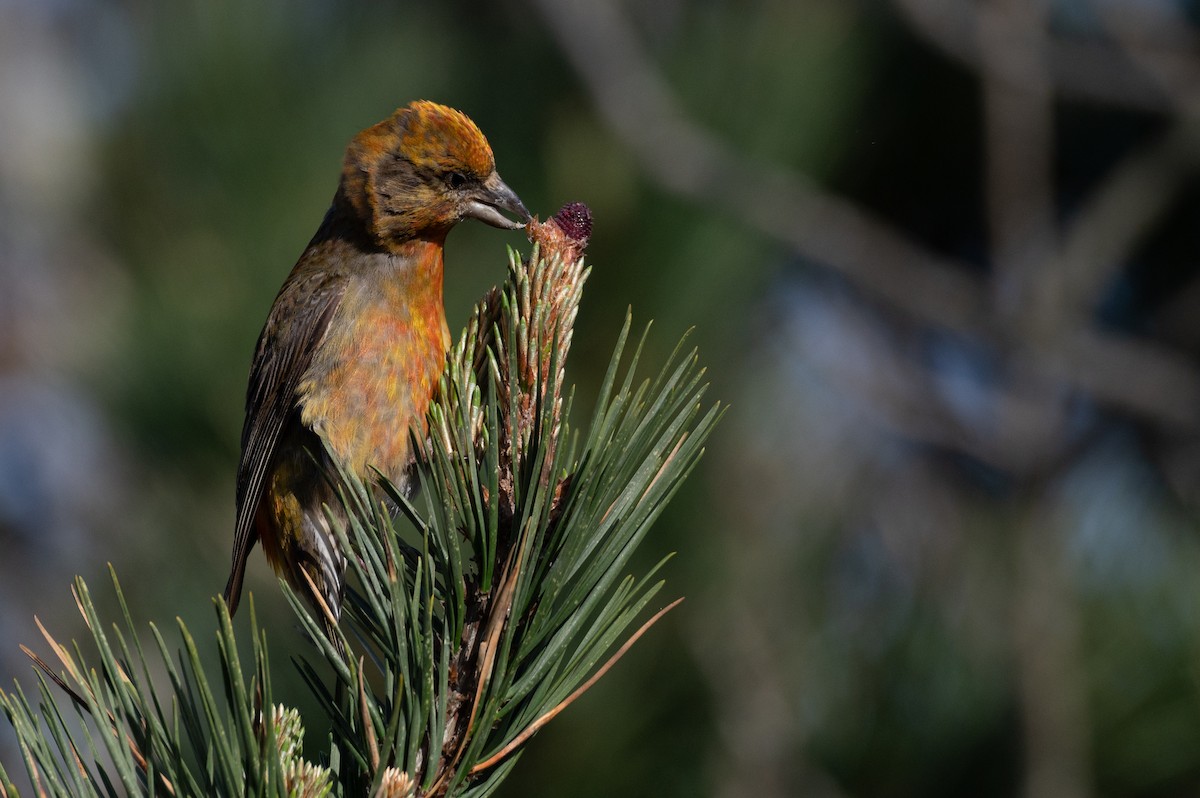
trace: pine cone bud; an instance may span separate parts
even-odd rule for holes
[[[590,237],[592,229],[592,218],[590,210],[586,204],[579,202],[574,202],[563,206],[552,218],[553,222],[571,239],[581,247],[586,246]]]

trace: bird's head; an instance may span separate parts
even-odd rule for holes
[[[452,226],[466,218],[475,218],[502,229],[518,229],[532,217],[515,193],[499,178],[490,146],[476,124],[459,111],[427,101],[418,101],[396,111],[390,118],[360,132],[349,145],[344,163],[341,189],[344,197],[368,231],[383,246],[398,244],[417,238],[443,238]],[[519,222],[508,218],[502,211],[517,215]]]

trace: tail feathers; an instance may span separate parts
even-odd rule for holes
[[[342,602],[345,564],[342,559],[340,569],[325,570],[310,560],[296,569],[300,583],[295,586],[305,597],[324,627],[326,636],[344,660],[346,651],[339,628],[340,611]]]
[[[244,571],[244,566],[239,568],[236,564],[231,573],[224,591],[224,599],[231,617],[235,614],[240,601]]]
[[[304,524],[306,533],[300,545],[300,555],[296,570],[304,572],[304,576],[293,580],[293,585],[303,593],[308,593],[310,602],[320,614],[326,615],[320,604],[326,606],[334,621],[339,620],[344,591],[344,587],[347,564],[335,535],[324,512],[319,511],[315,514],[306,514]]]

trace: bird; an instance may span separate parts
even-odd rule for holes
[[[376,470],[403,490],[411,490],[412,437],[427,434],[426,412],[439,382],[450,340],[443,301],[444,242],[451,228],[469,217],[501,229],[518,230],[533,218],[517,195],[499,177],[490,145],[478,126],[462,112],[422,99],[396,110],[390,117],[356,134],[347,147],[338,187],[326,215],[277,294],[255,347],[249,378],[236,488],[236,520],[231,572],[223,595],[231,615],[237,611],[248,557],[259,541],[272,568],[329,621],[337,624],[345,585],[346,562],[324,508],[346,519],[338,497],[337,476],[342,470],[367,481]]]

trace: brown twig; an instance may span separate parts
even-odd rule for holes
[[[680,604],[684,599],[680,597],[659,611],[640,627],[602,667],[577,689],[555,707],[537,719],[498,752],[473,767],[470,772],[473,775],[488,769],[501,761],[526,742],[538,731],[599,681],[608,671],[632,646],[637,640],[668,612]]]
[[[77,706],[91,714],[91,706],[87,700],[61,677],[53,671],[47,662],[22,643],[19,649],[27,655],[38,669],[57,686],[66,693]],[[84,689],[88,689],[87,683],[64,647],[55,640],[45,628],[40,619],[35,616],[35,623],[43,636],[72,678]],[[148,766],[147,760],[138,747],[132,736],[125,734],[125,742],[139,769],[145,772]],[[72,741],[70,750],[81,773],[87,773]],[[116,717],[109,713],[107,719],[115,737],[120,735]],[[160,773],[160,781],[170,795],[175,795],[173,783]],[[75,598],[86,625],[90,626],[77,593]],[[131,683],[118,663],[119,675],[127,684]]]

